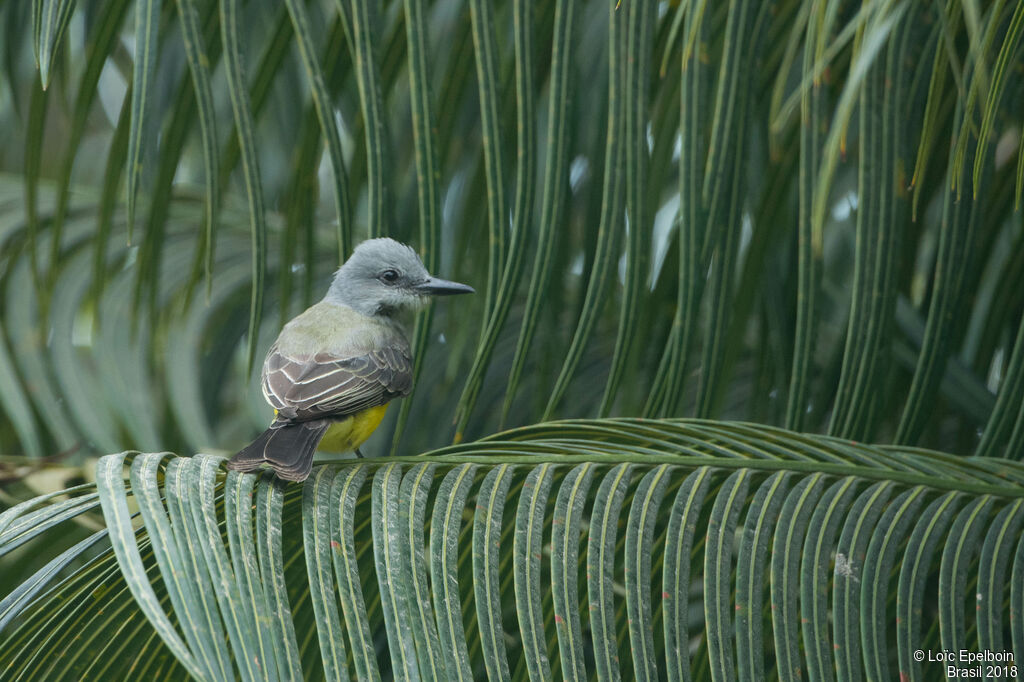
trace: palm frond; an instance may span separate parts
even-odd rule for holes
[[[1011,650],[1024,657],[1024,504],[1019,460],[1024,454],[1024,236],[1019,208],[1024,176],[1024,12],[1003,0],[827,2],[628,3],[326,0],[244,8],[236,0],[36,1],[0,5],[4,49],[0,117],[0,451],[25,454],[0,482],[0,666],[14,677],[353,677],[747,679],[932,677],[944,671],[914,659],[915,650]],[[250,369],[286,319],[312,302],[356,241],[383,233],[414,244],[431,271],[475,284],[482,295],[421,314],[413,331],[418,388],[367,449],[390,458],[323,465],[302,487],[220,471],[220,455],[244,443],[268,418]],[[34,499],[25,470],[122,451],[101,460],[96,481]]]
[[[69,551],[88,568],[61,575],[48,565],[0,605],[7,626],[0,659],[11,674],[39,675],[50,662],[34,654],[70,627],[101,635],[72,645],[64,656],[77,664],[50,673],[76,676],[103,660],[108,674],[121,674],[170,650],[179,666],[197,678],[314,676],[375,678],[389,674],[459,678],[545,676],[560,665],[565,679],[590,675],[683,679],[707,670],[727,678],[789,679],[800,670],[819,675],[931,678],[942,663],[914,661],[914,650],[1019,650],[1015,582],[1024,540],[1024,468],[1015,463],[800,435],[764,426],[707,421],[625,419],[545,423],[425,454],[320,466],[303,486],[219,470],[220,458],[200,454],[186,460],[165,454],[119,454],[101,459],[96,484],[69,491],[69,499],[39,498],[0,515],[0,553],[27,541],[24,528],[42,531],[101,505],[108,529]],[[146,642],[112,663],[108,658],[132,630]],[[100,577],[106,581],[103,600],[92,597]],[[96,647],[88,661],[76,658],[84,645]],[[128,503],[138,506],[141,526],[134,520]],[[704,628],[693,628],[693,613],[700,613]]]

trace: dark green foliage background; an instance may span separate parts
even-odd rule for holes
[[[3,224],[0,450],[13,454],[100,453],[124,448],[233,449],[267,419],[248,369],[285,320],[321,295],[331,272],[355,241],[385,233],[414,244],[441,274],[473,282],[481,295],[442,306],[417,329],[421,390],[370,447],[382,453],[395,443],[416,450],[548,416],[677,415],[750,419],[870,441],[916,443],[957,453],[1020,454],[1020,353],[1013,353],[1021,316],[1020,125],[1021,98],[1020,13],[1012,3],[844,5],[790,2],[606,7],[599,3],[401,4],[251,3],[233,20],[233,4],[110,2],[5,4],[6,77],[2,93]],[[197,70],[190,71],[185,38],[201,36]],[[235,21],[240,44],[221,40],[227,21]],[[36,38],[16,28],[38,19]]]
[[[894,501],[926,503],[948,523],[925,560],[926,597],[890,577],[889,601],[926,598],[929,619],[921,646],[1021,637],[999,620],[1006,594],[964,633],[965,596],[1007,577],[973,572],[992,556],[1022,573],[1018,460],[1024,455],[1024,4],[1003,1],[0,0],[0,507],[11,511],[0,529],[0,620],[18,617],[18,641],[43,645],[48,619],[100,618],[86,607],[113,584],[141,652],[155,652],[138,661],[174,676],[175,660],[127,588],[132,571],[95,532],[108,525],[129,548],[131,525],[111,519],[115,503],[160,498],[204,514],[222,514],[225,486],[237,492],[254,482],[192,473],[218,492],[167,491],[167,467],[152,465],[146,476],[117,489],[126,472],[105,459],[106,481],[92,485],[94,456],[127,450],[230,453],[256,434],[270,417],[253,376],[280,325],[320,296],[353,244],[386,234],[414,245],[435,273],[477,286],[479,294],[442,303],[416,321],[416,393],[390,412],[365,450],[376,455],[406,456],[560,418],[647,417],[651,429],[696,430],[683,457],[706,458],[716,485],[698,515],[697,534],[772,515],[759,506],[755,486],[770,486],[795,471],[791,489],[829,491],[818,508],[834,513],[835,526],[875,509],[888,520],[909,513]],[[494,458],[479,473],[472,490],[485,490],[487,473],[530,454],[530,467],[581,454],[604,477],[623,460],[639,467],[628,481],[627,507],[643,473],[671,463],[673,491],[703,466],[678,456],[676,441],[661,436],[622,444],[613,421],[586,424],[569,444],[463,446],[443,453]],[[740,577],[767,581],[755,564],[732,574],[727,543],[693,549],[693,577],[716,587],[719,601],[690,604],[706,627],[693,660],[699,674],[727,680],[732,624],[722,616],[741,589]],[[809,507],[792,519],[807,590],[829,591],[830,600],[845,577],[835,547],[812,544]],[[297,608],[306,671],[323,663],[310,642],[327,617]],[[871,634],[878,622],[858,619],[848,590],[832,604],[835,627]],[[293,490],[283,519],[261,521],[296,533],[303,518],[321,508]],[[482,650],[485,634],[463,596],[475,672],[502,657]],[[459,572],[474,569],[469,516],[493,513],[487,503],[468,513],[459,546]],[[802,645],[775,639],[781,667],[811,654],[812,631]],[[263,577],[287,575],[289,595],[309,590],[300,559]],[[167,605],[149,531],[138,531],[146,568]],[[737,432],[751,461],[727,477]],[[76,484],[82,498],[61,494],[18,508],[21,500]],[[361,552],[382,546],[365,528],[333,540],[360,539]],[[593,489],[580,498],[587,517],[610,497]],[[24,673],[42,649],[8,649]],[[914,536],[894,541],[907,558],[931,540]],[[380,524],[371,493],[359,497],[359,513]],[[597,624],[587,651],[611,655]],[[498,607],[514,610],[514,589],[502,582]],[[884,660],[878,642],[865,646],[865,666]],[[381,648],[392,633],[378,618],[372,632]],[[841,672],[858,666],[840,652],[832,662]],[[42,591],[31,605],[16,600],[35,584]],[[374,460],[373,476],[402,459]],[[496,520],[504,534],[517,527],[510,515]],[[228,518],[211,531],[226,542]],[[788,429],[758,431],[735,420]],[[405,509],[424,528],[427,512]],[[518,487],[526,468],[509,469]]]

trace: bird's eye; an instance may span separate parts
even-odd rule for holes
[[[384,271],[380,274],[379,279],[383,282],[389,284],[395,283],[398,279],[399,275],[395,270],[389,269]]]

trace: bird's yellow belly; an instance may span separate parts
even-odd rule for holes
[[[320,443],[318,451],[337,453],[349,452],[354,450],[367,440],[380,424],[387,410],[387,404],[368,409],[350,416],[342,420],[332,423]]]

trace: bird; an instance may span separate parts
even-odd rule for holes
[[[304,481],[311,471],[315,451],[352,452],[362,458],[359,448],[381,423],[391,399],[407,396],[413,388],[413,364],[407,328],[412,313],[426,306],[432,297],[474,293],[473,287],[431,276],[414,249],[389,237],[364,240],[336,272],[324,298],[285,324],[267,355],[262,368],[261,389],[266,400],[274,409],[274,419],[268,428],[227,462],[228,469],[250,473],[269,466],[278,478],[290,481]]]

